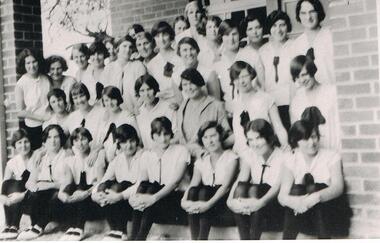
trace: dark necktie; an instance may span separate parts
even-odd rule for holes
[[[107,140],[111,133],[112,134],[113,134],[116,128],[116,125],[113,123],[111,123],[105,137],[103,141],[103,143]]]
[[[86,119],[85,121],[85,117],[81,122],[80,125],[81,127],[85,127]]]
[[[274,56],[273,63],[273,64],[275,68],[275,82],[277,83],[279,79],[278,74],[278,65],[280,60],[279,56]]]
[[[263,184],[263,179],[264,173],[266,168],[270,166],[266,164],[262,164],[262,168],[263,166],[260,179],[260,185]]]
[[[306,53],[306,56],[313,60],[315,60],[314,49],[313,48],[309,48]]]

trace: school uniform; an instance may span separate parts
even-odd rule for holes
[[[70,91],[74,83],[75,84],[77,82],[74,77],[69,76],[65,76],[64,74],[63,79],[61,86],[59,88],[64,91],[67,99],[66,100],[69,105],[70,102]]]
[[[146,174],[149,180],[140,182],[136,193],[142,193],[153,194],[159,191],[166,185],[172,182],[173,178],[177,176],[173,173],[178,165],[183,164],[190,165],[190,155],[187,149],[182,145],[170,145],[160,157],[152,150],[148,150],[143,153],[141,157],[141,172]],[[131,238],[137,240],[145,240],[149,232],[153,222],[168,223],[178,222],[181,218],[184,218],[185,213],[181,207],[180,202],[184,192],[175,189],[166,196],[142,212],[135,210],[133,212],[132,229]]]
[[[90,95],[89,104],[91,105],[95,105],[96,100],[101,98],[101,91],[97,86],[99,87],[100,83],[103,87],[104,85],[101,83],[102,79],[102,74],[103,70],[102,70],[100,75],[99,76],[95,76],[95,72],[94,68],[91,64],[86,70],[83,75],[81,82],[86,86],[88,90]]]
[[[201,185],[189,189],[187,201],[207,201],[212,198],[223,183],[227,172],[226,170],[233,161],[238,159],[238,156],[230,150],[225,150],[213,167],[211,162],[211,158],[209,154],[205,154],[196,161],[194,165],[194,170],[197,170],[201,176]],[[212,221],[222,221],[224,215],[230,211],[226,205],[227,195],[225,195],[210,209],[206,212],[198,214],[188,214],[189,224],[190,224],[191,236],[193,240],[207,240],[211,226]]]
[[[286,207],[285,212],[284,230],[283,239],[295,239],[299,231],[307,233],[317,234],[319,238],[329,238],[337,232],[348,232],[349,224],[349,219],[352,215],[352,212],[348,205],[347,197],[343,194],[338,197],[327,202],[320,202],[304,213],[299,215],[295,215],[292,209]],[[341,161],[341,156],[333,150],[325,149],[321,148],[311,163],[306,163],[303,154],[297,149],[288,158],[284,164],[293,176],[294,181],[289,195],[296,195],[298,196],[312,193],[323,189],[331,185],[331,168]]]
[[[90,132],[91,134],[96,131],[98,125],[100,121],[99,122],[99,117],[102,117],[104,114],[104,109],[101,107],[93,107],[90,111],[85,114],[83,114],[80,110],[76,110],[69,114],[69,115],[64,124],[64,127],[67,127],[70,133],[71,134],[76,128],[81,127],[87,128]]]
[[[67,123],[67,119],[69,116],[70,115],[66,115],[66,116],[62,118],[58,118],[56,114],[52,114],[52,115],[49,120],[45,121],[42,125],[43,130],[48,126],[53,124],[58,125],[66,132],[64,133],[69,133],[69,129],[66,125]]]
[[[124,74],[123,70],[124,66],[122,66],[117,60],[112,62],[111,62],[107,65],[105,67],[103,72],[101,76],[101,83],[105,86],[103,87],[109,86],[113,86],[117,87],[121,92],[122,88],[122,82]]]
[[[282,151],[276,146],[266,162],[263,157],[258,155],[251,149],[247,149],[241,153],[241,163],[248,165],[250,172],[250,182],[238,182],[238,185],[234,193],[234,198],[248,198],[250,197],[261,198],[280,180],[282,167],[288,155]],[[242,240],[259,240],[263,231],[278,231],[282,230],[283,218],[283,209],[278,202],[276,197],[267,204],[267,205],[250,215],[235,214],[235,220],[237,224],[241,241]]]
[[[48,77],[40,73],[37,78],[31,78],[25,74],[17,81],[16,86],[22,91],[25,105],[25,110],[32,112],[37,115],[48,116],[47,110],[49,104],[47,99],[47,95],[51,88],[51,84]],[[30,136],[31,140],[31,144],[32,150],[39,148],[42,144],[41,136],[42,134],[42,122],[27,118],[25,118],[24,121],[20,121],[20,128],[24,128]]]

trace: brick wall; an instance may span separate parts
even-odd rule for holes
[[[164,20],[171,24],[176,16],[182,14],[184,10],[187,0],[138,0],[140,1],[132,0],[111,0],[110,3],[112,30],[112,36],[120,36],[125,35],[129,26],[135,23],[141,23],[149,32],[154,23],[159,20]]]
[[[351,237],[371,238],[380,237],[379,223],[380,215],[380,126],[380,116],[379,107],[380,103],[379,90],[378,45],[376,0],[338,0],[331,1],[329,9],[333,32],[338,99],[342,136],[344,171],[351,205],[354,211],[354,218],[352,222]]]
[[[42,37],[40,1],[16,0],[2,0],[0,8],[1,34],[1,49],[2,65],[0,64],[2,75],[0,78],[1,88],[0,104],[4,104],[5,100],[5,107],[1,107],[5,110],[5,118],[4,116],[4,112],[1,112],[1,122],[5,121],[6,130],[2,127],[1,132],[6,134],[0,134],[0,140],[6,137],[7,151],[3,151],[2,156],[3,163],[6,163],[6,157],[11,157],[12,153],[9,141],[12,131],[18,128],[18,121],[16,116],[15,107],[14,87],[18,78],[16,71],[16,55],[24,48],[34,48],[42,50]],[[6,146],[1,146],[3,150]]]

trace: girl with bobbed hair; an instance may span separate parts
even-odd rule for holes
[[[86,128],[78,127],[71,133],[70,137],[71,143],[75,151],[73,155],[66,158],[63,181],[59,189],[58,198],[64,214],[73,215],[71,222],[69,224],[69,228],[61,238],[60,240],[71,241],[78,241],[84,238],[84,225],[87,220],[102,219],[103,209],[96,203],[91,200],[91,193],[92,189],[103,177],[106,165],[104,158],[104,156],[99,156],[93,165],[89,166],[87,159],[89,158],[91,151],[90,143],[93,139],[91,134]]]
[[[108,50],[103,43],[99,41],[95,41],[90,45],[89,50],[90,58],[91,62],[89,66],[86,70],[81,81],[88,89],[90,93],[90,99],[89,101],[90,105],[98,105],[101,98],[101,92],[104,86],[103,81],[103,73],[105,66],[105,62],[104,64],[105,59],[109,56]]]
[[[264,69],[258,52],[254,50],[239,49],[239,42],[240,38],[239,31],[239,27],[237,23],[231,19],[225,19],[220,25],[218,31],[218,37],[223,43],[223,50],[220,61],[216,62],[214,65],[214,71],[212,72],[208,87],[209,94],[216,98],[225,102],[225,106],[228,113],[229,118],[231,118],[233,113],[232,104],[233,97],[236,95],[236,91],[234,94],[233,85],[229,76],[229,70],[233,63],[240,60],[248,63],[256,70],[258,83],[262,86],[264,79]]]
[[[144,32],[137,36],[136,41],[136,47],[140,57],[141,58],[143,59],[143,63],[146,67],[150,61],[155,57],[157,53],[155,52],[156,44],[156,43],[152,35],[148,32]]]
[[[276,10],[268,15],[266,22],[266,27],[268,28],[270,35],[269,42],[265,44],[260,48],[259,53],[265,69],[265,81],[263,86],[264,90],[270,94],[274,98],[277,105],[282,123],[287,131],[290,127],[289,106],[291,99],[294,94],[295,90],[289,69],[292,54],[291,49],[292,41],[289,39],[287,34],[292,31],[292,27],[289,16],[284,12],[279,10]]]
[[[247,123],[248,122],[259,118],[264,119],[270,123],[273,127],[275,132],[279,138],[283,148],[287,147],[287,133],[281,121],[276,103],[274,98],[260,88],[256,76],[256,71],[247,63],[243,61],[237,61],[230,67],[230,78],[238,94],[233,101],[233,110],[234,110],[232,122],[235,139],[234,150],[239,154],[247,148],[246,139],[244,135],[244,128]]]
[[[187,29],[189,28],[189,23],[187,19],[182,15],[180,15],[176,17],[173,22],[173,28],[175,32],[175,36],[179,35],[181,33]]]
[[[218,220],[218,216],[222,214],[227,210],[226,203],[228,192],[233,181],[238,164],[238,156],[229,149],[224,149],[222,144],[225,136],[223,129],[216,121],[210,121],[203,124],[198,131],[198,144],[204,148],[205,152],[195,163],[193,175],[189,186],[185,192],[181,202],[182,208],[188,213],[191,235],[191,240],[207,240],[211,227],[212,220]]]
[[[15,151],[15,156],[8,161],[5,167],[0,198],[0,203],[4,205],[5,221],[5,227],[0,234],[0,239],[5,240],[16,239],[19,233],[19,226],[21,217],[24,211],[26,200],[25,196],[26,194],[25,182],[26,183],[34,166],[33,161],[32,153],[29,135],[27,133],[24,129],[19,129],[14,132],[11,140],[11,144]]]
[[[264,38],[264,34],[265,30],[264,31],[265,23],[265,18],[261,18],[260,16],[252,14],[248,14],[244,19],[241,24],[241,28],[243,40],[246,39],[245,41],[247,42],[245,47],[243,48],[251,48],[258,51],[268,40],[267,38]]]
[[[122,108],[128,110],[133,113],[135,113],[135,111],[138,107],[137,102],[134,95],[134,84],[137,78],[146,73],[146,69],[141,61],[135,60],[136,61],[131,60],[132,54],[136,52],[136,41],[130,36],[127,35],[116,40],[116,47],[117,59],[113,62],[108,65],[103,73],[102,78],[102,82],[105,86],[109,86],[109,85],[117,87],[121,92],[122,95],[125,102],[122,104]]]
[[[240,160],[240,173],[231,190],[227,203],[229,207],[235,214],[235,220],[237,224],[241,240],[259,240],[263,231],[280,231],[282,227],[283,210],[276,199],[279,192],[281,179],[281,170],[283,165],[285,153],[279,148],[280,144],[270,123],[263,119],[256,119],[247,123],[244,130],[247,141],[248,149],[241,153]]]
[[[136,80],[135,87],[136,96],[138,97],[142,104],[139,109],[139,113],[137,116],[137,122],[141,135],[142,141],[144,148],[149,149],[155,144],[151,136],[151,123],[155,118],[163,116],[167,117],[173,124],[172,129],[175,133],[176,129],[176,112],[171,108],[171,104],[165,100],[157,96],[160,90],[160,86],[153,76],[146,74]]]
[[[129,204],[128,200],[132,194],[136,193],[138,178],[140,171],[142,150],[139,147],[139,139],[138,134],[135,128],[127,124],[122,124],[115,129],[113,136],[119,151],[118,155],[112,160],[99,184],[95,186],[92,192],[92,199],[97,203],[104,208],[106,218],[110,226],[110,230],[106,235],[103,240],[121,240],[126,238],[127,234],[126,230],[127,226],[127,221],[132,219],[132,212],[133,210]]]
[[[319,239],[324,239],[329,238],[337,232],[348,232],[349,224],[349,218],[352,214],[344,197],[344,179],[342,167],[342,160],[340,154],[333,150],[321,148],[319,144],[320,136],[318,129],[313,123],[303,120],[299,120],[294,123],[289,132],[289,143],[294,151],[285,162],[282,171],[282,175],[281,188],[278,197],[279,202],[285,207],[285,217],[283,235],[283,239],[295,239],[302,228],[307,227],[308,231],[316,233]],[[312,226],[307,222],[313,222]]]
[[[22,75],[17,82],[15,88],[15,96],[17,115],[19,119],[19,128],[22,128],[26,130],[30,136],[31,147],[33,151],[41,146],[42,123],[49,117],[47,113],[48,103],[46,97],[52,86],[48,76],[45,75],[45,71],[44,60],[41,53],[34,50],[24,49],[17,55],[17,74]]]
[[[290,72],[295,83],[299,87],[296,91],[294,96],[290,104],[290,118],[292,123],[300,119],[306,108],[311,107],[317,107],[326,121],[325,124],[321,124],[319,127],[321,134],[321,138],[320,143],[322,147],[327,148],[334,149],[339,151],[341,147],[339,122],[337,104],[336,86],[331,84],[324,84],[319,82],[316,75],[319,71],[319,67],[317,67],[314,61],[309,56],[300,55],[291,60]]]
[[[188,165],[190,164],[190,155],[185,146],[171,143],[173,136],[172,125],[169,119],[165,117],[158,117],[151,122],[151,136],[156,144],[150,149],[145,151],[141,156],[140,175],[137,192],[129,197],[129,202],[133,209],[132,230],[130,240],[146,240],[154,220],[168,222],[177,222],[180,217],[184,213],[180,206],[180,200],[184,194],[180,189],[181,183]]]
[[[116,45],[115,38],[113,37],[106,37],[103,41],[103,43],[107,49],[109,56],[107,60],[106,58],[106,66],[110,63],[116,60],[117,58],[116,52],[115,49],[116,48],[115,45]]]
[[[61,126],[65,132],[65,133],[69,134],[67,125],[66,124],[67,119],[69,115],[68,108],[67,110],[68,105],[66,96],[65,92],[61,89],[55,88],[48,92],[47,98],[49,103],[49,107],[51,111],[51,115],[49,119],[42,124],[44,130],[48,125],[53,124],[57,124]]]
[[[301,23],[304,29],[303,33],[294,40],[292,50],[293,52],[292,57],[299,55],[307,55],[314,61],[319,70],[319,71],[316,75],[317,80],[323,83],[331,84],[335,83],[335,78],[333,56],[333,44],[331,31],[328,26],[321,25],[326,16],[323,5],[320,0],[298,0],[296,7],[296,20]]]
[[[53,88],[57,88],[62,89],[65,93],[67,98],[69,97],[69,93],[72,86],[76,81],[74,78],[66,75],[63,75],[63,72],[67,71],[68,69],[67,63],[65,59],[61,56],[57,55],[52,55],[47,58],[46,63],[47,63],[48,73],[51,79],[52,87]]]
[[[45,226],[51,221],[63,221],[66,215],[61,213],[58,200],[58,191],[65,177],[64,173],[65,161],[67,154],[63,148],[66,141],[66,137],[63,130],[59,125],[51,124],[45,128],[42,134],[42,138],[43,146],[46,151],[42,156],[42,154],[37,158],[26,185],[28,192],[27,196],[28,200],[27,204],[30,209],[31,227],[27,228],[18,235],[17,240],[31,240],[36,238],[43,234]]]
[[[72,47],[72,51],[70,59],[74,61],[78,67],[78,69],[75,75],[75,79],[79,82],[83,80],[83,77],[86,71],[89,64],[90,53],[89,49],[86,44],[82,43],[78,43],[80,44],[76,44]]]

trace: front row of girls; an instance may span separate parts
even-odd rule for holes
[[[197,142],[202,149],[202,153],[194,164],[191,182],[186,181],[191,160],[190,153],[184,145],[172,144],[173,133],[171,121],[165,117],[157,117],[151,123],[151,137],[154,143],[151,149],[142,150],[139,145],[140,138],[135,128],[127,124],[120,125],[113,131],[113,140],[117,148],[116,157],[107,165],[103,156],[98,156],[96,162],[88,163],[91,150],[92,135],[85,127],[74,128],[69,138],[73,149],[65,149],[66,135],[59,125],[49,125],[44,129],[42,139],[45,151],[31,152],[30,136],[24,129],[14,132],[12,143],[17,155],[7,163],[0,199],[5,209],[6,227],[1,234],[2,238],[26,240],[34,239],[43,234],[45,226],[51,221],[68,223],[69,227],[63,236],[65,240],[81,240],[84,236],[84,225],[87,220],[106,218],[111,229],[104,238],[108,240],[127,239],[127,221],[131,221],[132,226],[128,236],[129,240],[146,240],[153,222],[180,214],[187,215],[192,239],[206,240],[212,224],[226,209],[233,212],[241,239],[260,239],[261,233],[274,224],[280,224],[283,217],[283,239],[295,239],[303,226],[312,221],[319,238],[330,238],[330,217],[335,209],[330,202],[342,195],[344,186],[341,159],[337,152],[319,147],[320,136],[318,126],[306,120],[295,121],[289,132],[289,143],[293,151],[285,152],[279,148],[279,142],[270,123],[263,119],[248,121],[244,127],[248,148],[238,157],[232,150],[223,148],[223,140],[229,135],[216,121],[209,121],[201,125],[197,133]],[[24,213],[30,214],[32,226],[19,233],[20,217]]]

